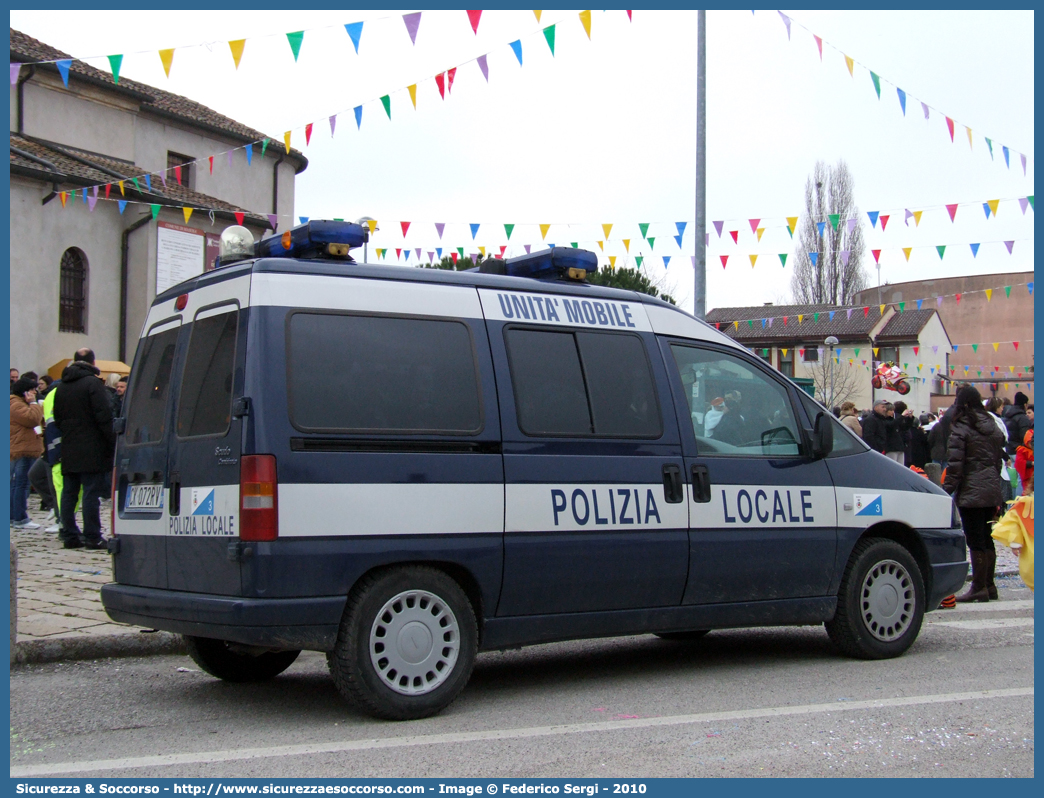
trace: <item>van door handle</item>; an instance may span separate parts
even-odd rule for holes
[[[711,499],[711,487],[709,473],[706,465],[693,465],[691,468],[693,492],[693,501],[700,503],[708,503]]]
[[[171,472],[169,483],[169,515],[175,516],[180,514],[180,472]]]
[[[681,470],[679,466],[675,464],[665,464],[662,469],[665,500],[668,503],[681,503],[684,499],[684,491],[681,476]]]

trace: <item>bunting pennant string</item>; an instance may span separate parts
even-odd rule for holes
[[[869,73],[874,91],[879,100],[881,96],[881,83],[887,84],[896,89],[900,101],[901,111],[905,117],[907,96],[921,104],[925,120],[930,120],[930,111],[935,111],[936,115],[944,119],[950,140],[954,141],[955,124],[961,124],[966,130],[970,146],[973,139],[972,129],[928,103],[911,95],[858,60],[851,57],[830,42],[822,39],[800,21],[779,11],[778,13],[785,23],[788,39],[791,40],[791,26],[795,25],[802,29],[813,38],[822,58],[822,48],[824,44],[843,58],[850,75],[854,77],[854,66],[858,65]],[[1027,170],[1028,156],[1024,153],[1018,152],[1024,176],[1028,176]],[[1010,169],[1009,148],[1003,147],[1006,168]],[[992,156],[992,142],[997,139],[984,137]]]
[[[458,68],[474,62],[479,68],[488,84],[489,76],[487,56],[494,51],[489,51],[478,56],[443,70],[429,78],[436,82],[441,95],[447,94],[451,91],[455,74]],[[351,107],[357,125],[357,129],[361,129],[362,113],[363,105],[374,102],[380,102],[389,120],[391,119],[391,96],[400,92],[406,92],[410,97],[412,106],[416,109],[416,95],[420,80],[393,91]],[[288,130],[283,135],[286,152],[290,151],[290,136],[297,131],[305,131],[306,147],[310,145],[310,131],[316,119]],[[91,56],[77,59],[62,59],[61,63],[54,61],[23,62],[26,64],[39,64],[54,63],[67,82],[68,68],[74,60],[86,61],[99,57]],[[299,53],[306,30],[279,35],[286,36],[296,57]],[[228,42],[237,70],[243,54],[246,39]],[[554,53],[554,30],[561,20],[528,35],[542,35]],[[352,23],[344,26],[356,49],[362,29],[362,23]],[[118,75],[123,55],[107,56],[114,76],[114,81],[118,83]],[[231,165],[232,154],[238,150],[246,150],[254,144],[262,143],[266,148],[270,139],[265,138],[225,151]],[[349,108],[344,108],[337,112],[319,117],[329,121],[332,135],[336,125],[336,118],[339,114],[348,112]],[[194,161],[189,161],[182,165],[205,163],[209,164],[211,158],[221,154],[220,152],[202,156]],[[510,46],[522,65],[521,39],[516,39]],[[22,64],[11,64],[12,84],[16,82]],[[152,172],[165,180],[166,173],[172,171],[169,167],[165,172]],[[416,25],[418,26],[421,12],[412,15],[408,14],[403,17],[416,17]],[[414,27],[412,35],[416,35],[417,26]],[[408,30],[413,23],[408,21]],[[175,50],[171,49],[171,60]],[[156,52],[150,50],[138,52]],[[380,17],[385,20],[391,17]]]

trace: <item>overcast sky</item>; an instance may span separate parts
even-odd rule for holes
[[[644,253],[644,269],[691,311],[695,212],[695,141],[696,11],[636,12],[630,23],[624,11],[593,11],[590,42],[575,11],[545,11],[539,25],[531,11],[485,11],[476,36],[464,11],[426,11],[413,45],[399,11],[180,12],[11,11],[12,27],[106,69],[106,54],[124,53],[122,75],[190,97],[276,138],[292,128],[292,145],[306,153],[311,165],[297,178],[295,214],[315,218],[373,216],[381,226],[370,248],[420,247],[425,254],[438,246],[522,253],[522,245],[578,243],[597,252],[603,224],[614,224],[604,249],[623,266]],[[1033,12],[792,11],[791,37],[777,11],[708,11],[707,216],[709,233],[707,308],[785,300],[789,293],[789,270],[781,267],[777,253],[794,253],[784,217],[801,214],[804,182],[817,160],[848,161],[869,249],[881,249],[882,282],[1033,269],[1033,210],[1021,211],[1017,199],[1034,193]],[[440,99],[433,75],[460,63],[451,94]],[[355,52],[343,24],[364,21],[359,53]],[[226,41],[243,38],[248,42],[237,72]],[[165,77],[157,50],[176,46],[170,78]],[[892,214],[885,232],[871,228],[866,211]],[[306,30],[297,63],[284,33]],[[924,210],[919,227],[903,225],[904,210]],[[554,57],[540,31],[557,22]],[[1001,199],[997,217],[986,220],[982,202]],[[489,83],[472,59],[488,52]],[[747,219],[759,218],[766,231],[758,242]],[[680,250],[674,239],[677,221],[688,222]],[[645,221],[656,245],[643,241],[637,225]],[[906,116],[900,108],[895,86],[908,92]],[[874,285],[878,276],[868,251],[864,264]],[[390,122],[377,98],[391,94]],[[868,68],[883,78],[878,100]],[[522,67],[508,43],[522,40]],[[824,40],[822,62],[814,39],[802,24]],[[315,122],[310,146],[305,146],[303,127]],[[415,111],[405,86],[418,83]],[[954,223],[943,206],[961,202]],[[351,109],[364,105],[361,131]],[[1000,146],[1011,149],[1011,167],[1006,169]],[[944,116],[956,120],[953,143]],[[850,77],[842,52],[856,61]],[[539,223],[553,224],[542,243]],[[711,221],[725,220],[720,240]],[[328,116],[339,114],[332,139]],[[447,223],[440,242],[434,222]],[[404,241],[399,222],[412,222]],[[482,224],[473,241],[468,223]],[[1029,158],[1024,177],[1018,153]],[[503,224],[516,224],[509,242]],[[933,108],[925,122],[921,101]],[[984,137],[995,142],[992,161]],[[982,242],[976,259],[968,245]],[[948,246],[941,261],[934,247]],[[908,263],[901,248],[914,247]],[[1015,240],[1010,256],[1003,241]]]

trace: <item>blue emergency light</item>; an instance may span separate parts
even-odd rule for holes
[[[500,261],[485,261],[480,271],[494,271],[501,274],[543,280],[561,278],[583,280],[588,273],[596,272],[598,268],[598,259],[597,254],[586,250],[563,247],[555,247],[537,252]]]
[[[255,256],[262,257],[322,258],[329,257],[349,259],[349,250],[361,246],[368,241],[369,233],[368,229],[356,223],[333,220],[311,220],[305,224],[297,226],[279,235],[274,235],[260,241],[255,246]]]

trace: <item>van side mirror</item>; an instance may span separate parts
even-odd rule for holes
[[[816,416],[812,436],[812,450],[814,458],[819,459],[823,458],[830,454],[833,448],[833,427],[827,412],[820,411]]]
[[[114,418],[113,423],[114,433],[117,435],[124,434],[126,427],[126,418],[121,416],[121,417]]]

